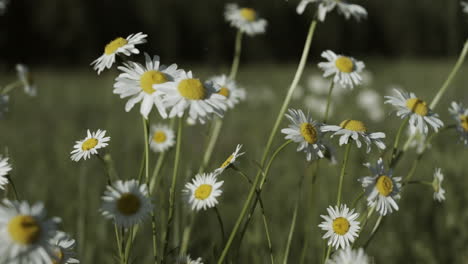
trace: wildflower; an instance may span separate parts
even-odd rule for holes
[[[358,21],[362,18],[367,18],[367,12],[362,6],[354,4],[349,4],[342,0],[301,0],[296,10],[299,15],[303,13],[306,7],[310,3],[318,3],[318,17],[319,21],[324,21],[327,13],[331,12],[336,6],[339,13],[344,15],[346,19],[353,17]]]
[[[172,147],[175,143],[175,136],[174,132],[170,127],[166,125],[158,124],[159,125],[155,125],[151,126],[150,144],[151,149],[156,152],[163,152],[167,150]]]
[[[186,183],[185,187],[186,188],[182,191],[188,195],[192,210],[198,210],[215,207],[218,202],[217,198],[222,194],[221,186],[223,185],[224,181],[217,181],[216,173],[204,173],[202,174],[197,174],[192,182]]]
[[[162,83],[158,89],[166,94],[165,101],[166,106],[171,109],[169,113],[169,117],[172,118],[176,116],[181,117],[184,115],[184,111],[188,108],[188,117],[201,123],[204,124],[207,118],[209,118],[213,113],[223,118],[224,111],[223,109],[224,105],[220,105],[220,100],[225,101],[225,97],[223,95],[217,94],[215,88],[211,82],[202,83],[200,80],[193,77],[192,72],[186,72],[188,73],[183,72],[180,79],[174,81]]]
[[[325,220],[319,226],[322,230],[326,231],[325,235],[321,238],[325,239],[329,239],[327,244],[332,246],[336,249],[340,248],[344,249],[349,247],[351,243],[353,243],[358,236],[358,232],[360,229],[360,224],[356,220],[360,214],[354,212],[354,209],[351,210],[344,204],[339,207],[337,206],[334,207],[330,206],[327,209],[328,215],[320,215]]]
[[[0,207],[0,263],[18,264],[25,263],[51,263],[54,257],[54,249],[50,242],[56,232],[56,224],[60,221],[58,218],[46,219],[46,212],[42,203],[38,203],[31,205],[24,201],[12,201],[4,199]]]
[[[356,249],[352,249],[351,247],[347,247],[349,248],[339,250],[333,254],[332,258],[327,260],[324,264],[367,264],[371,263],[369,257],[367,256],[362,248]]]
[[[135,104],[141,102],[140,113],[146,118],[147,118],[154,104],[162,118],[167,118],[166,108],[163,102],[163,98],[164,94],[158,89],[161,84],[168,82],[177,80],[181,74],[183,70],[177,70],[177,65],[173,64],[169,66],[160,65],[160,60],[159,56],[155,56],[152,58],[147,54],[145,52],[145,65],[133,62],[124,63],[124,66],[120,66],[117,68],[123,72],[116,78],[116,82],[114,85],[114,93],[119,94],[121,98],[130,97],[124,109],[128,112],[132,109]]]
[[[126,38],[119,37],[108,43],[105,47],[103,55],[91,63],[94,69],[99,74],[106,68],[110,69],[113,64],[114,64],[116,55],[122,55],[129,56],[133,54],[139,54],[139,50],[134,46],[141,44],[146,43],[146,39],[147,35],[140,32],[140,33],[130,35]]]
[[[5,187],[8,183],[9,182],[7,176],[12,169],[11,165],[8,163],[8,159],[10,158],[2,158],[0,155],[0,189],[4,191]]]
[[[21,64],[17,64],[16,66],[16,70],[18,75],[18,77],[22,84],[25,93],[30,96],[36,96],[37,94],[37,87],[32,76],[32,75],[29,70],[25,65]]]
[[[190,255],[186,255],[188,256],[181,257],[179,261],[178,260],[177,264],[203,264],[202,259],[200,257],[196,259],[191,259]]]
[[[437,168],[434,172],[432,185],[434,189],[434,193],[433,198],[438,201],[441,202],[445,200],[445,191],[442,187],[442,182],[444,178],[444,176],[442,173],[440,168]]]
[[[239,153],[242,147],[242,145],[238,144],[235,151],[225,160],[219,168],[215,170],[216,175],[217,174],[221,174],[226,169],[236,162],[236,159],[244,154],[245,154],[245,152]]]
[[[381,141],[385,136],[384,132],[368,133],[367,128],[363,122],[356,120],[347,119],[341,122],[339,126],[331,125],[324,125],[321,130],[325,132],[329,131],[334,132],[332,137],[336,135],[340,135],[339,145],[347,144],[350,138],[354,140],[358,148],[362,146],[360,139],[361,138],[367,146],[367,154],[371,149],[371,144],[374,143],[378,148],[382,150],[386,148],[385,144]]]
[[[336,54],[330,50],[322,52],[321,56],[329,61],[325,62],[322,62],[317,65],[324,71],[323,77],[328,77],[334,75],[333,81],[339,84],[345,88],[348,87],[352,88],[356,85],[360,85],[362,82],[362,78],[360,74],[363,70],[365,66],[362,61],[358,61],[351,57]]]
[[[385,171],[382,157],[377,162],[376,167],[372,167],[369,162],[363,165],[370,169],[372,175],[360,179],[362,186],[365,190],[367,197],[368,205],[373,207],[376,206],[376,210],[383,216],[393,212],[394,209],[396,212],[399,208],[396,202],[396,200],[400,199],[401,181],[401,177],[392,177],[393,171],[391,170]]]
[[[457,104],[456,102],[452,102],[451,107],[449,110],[450,113],[455,120],[457,124],[457,130],[460,134],[461,140],[467,147],[468,145],[468,108],[464,108],[462,104]]]
[[[422,133],[427,134],[428,132],[428,124],[437,132],[439,128],[443,126],[443,122],[439,119],[437,114],[432,111],[429,107],[426,102],[416,97],[414,93],[409,93],[401,91],[395,89],[396,96],[385,96],[386,99],[389,99],[384,103],[389,103],[396,107],[398,111],[396,115],[403,119],[409,116],[409,123],[414,126],[418,128]]]
[[[76,243],[74,239],[70,238],[68,234],[58,231],[50,243],[54,246],[54,259],[51,264],[67,264],[80,263],[80,261],[75,258],[76,255],[74,250]]]
[[[107,188],[102,198],[103,202],[101,212],[107,218],[113,219],[118,226],[127,228],[140,223],[150,214],[153,209],[151,201],[148,197],[147,187],[145,184],[139,185],[138,181],[134,180],[124,181],[118,180],[112,185],[107,186]]]
[[[265,33],[267,22],[265,19],[259,17],[256,10],[252,8],[246,8],[248,7],[241,8],[236,4],[227,4],[225,10],[225,20],[230,23],[230,25],[234,27],[250,36],[252,36]]]
[[[235,81],[229,78],[225,75],[218,76],[214,76],[208,80],[212,82],[218,87],[217,93],[225,97],[225,102],[229,108],[233,109],[232,108],[241,101],[245,100],[246,94],[244,89],[238,87]]]
[[[98,154],[98,149],[106,147],[109,144],[107,143],[110,139],[110,137],[105,137],[106,131],[98,129],[96,132],[92,132],[92,134],[88,128],[87,133],[87,137],[84,139],[76,142],[74,149],[71,153],[72,154],[71,159],[74,161],[78,161],[82,158],[85,160],[89,158],[92,155]]]
[[[322,141],[321,124],[315,121],[310,117],[305,115],[301,110],[289,109],[288,114],[285,115],[291,122],[288,127],[281,130],[282,134],[286,134],[285,139],[289,139],[299,144],[297,151],[302,151],[306,153],[306,157],[307,161],[324,158],[324,153],[326,148]]]

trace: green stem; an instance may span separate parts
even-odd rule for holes
[[[190,237],[194,222],[194,215],[192,214],[190,214],[189,221],[189,225],[185,227],[183,232],[182,241],[181,247],[179,253],[180,256],[184,256],[185,255],[187,251],[188,243]]]
[[[220,213],[217,207],[215,205],[214,210],[216,214],[220,229],[221,233],[221,236],[222,240],[221,240],[224,245],[225,241],[225,234],[223,221]]]
[[[257,192],[257,186],[260,181],[260,177],[262,173],[258,173],[254,180],[249,192],[248,196],[244,204],[240,214],[236,221],[236,222],[233,228],[226,244],[222,252],[220,257],[217,262],[218,264],[222,264],[224,261],[235,237],[244,218],[246,214],[250,204],[254,196]],[[293,141],[289,140],[278,148],[275,152],[270,160],[269,165],[270,165],[280,151],[287,145]],[[263,179],[267,178],[266,177],[266,172],[262,175],[264,175]],[[261,186],[258,192],[261,193]],[[267,169],[270,167],[268,165]]]
[[[121,264],[125,264],[125,260],[123,255],[122,252],[122,246],[119,231],[117,224],[114,224],[114,227],[116,239],[119,255],[120,262]]]
[[[326,108],[324,116],[323,123],[326,123],[328,120],[329,113],[329,109],[331,104],[332,95],[332,91],[334,87],[334,82],[332,78],[331,83],[329,89],[327,100]]]
[[[178,123],[176,150],[174,162],[172,181],[170,190],[169,201],[169,207],[168,216],[165,235],[164,241],[163,252],[161,258],[161,262],[165,264],[165,256],[167,252],[170,237],[171,227],[173,219],[174,210],[175,202],[175,191],[177,180],[179,166],[182,138],[183,118],[179,118]]]
[[[263,166],[266,160],[273,142],[273,140],[279,128],[281,122],[284,117],[284,114],[289,104],[293,94],[300,80],[304,70],[307,60],[309,53],[310,48],[315,30],[317,24],[317,20],[312,20],[309,29],[304,47],[299,64],[297,69],[293,80],[290,86],[287,94],[284,100],[281,108],[278,114],[274,125],[269,136],[261,161],[261,166]]]
[[[18,201],[19,201],[19,196],[17,190],[13,181],[10,175],[6,175],[8,182],[10,185],[13,191],[15,199]]]
[[[465,43],[461,53],[454,67],[446,80],[430,104],[430,107],[433,111],[448,88],[462,65],[468,52],[468,39]]]
[[[342,190],[343,182],[345,174],[346,167],[348,162],[349,155],[351,147],[351,142],[349,142],[346,147],[346,148],[343,161],[341,170],[340,175],[338,189],[337,200],[336,205],[339,206],[340,206],[341,202]]]
[[[408,123],[410,117],[406,117],[402,122],[399,128],[396,136],[395,139],[392,151],[392,154],[390,164],[390,168],[394,168],[395,162],[397,161],[398,151],[398,147],[401,135],[404,129]]]
[[[354,199],[352,203],[351,208],[355,208],[358,201],[364,196],[365,192],[366,191],[361,191],[358,196]]]
[[[299,204],[299,197],[296,202],[294,210],[290,228],[288,236],[287,243],[284,255],[283,264],[287,264],[288,262],[288,258],[291,244],[294,231],[297,217],[297,213]]]
[[[157,161],[151,177],[149,186],[150,194],[151,192],[152,194],[156,187],[158,177],[164,163],[166,155],[166,152],[163,152],[159,154],[158,159]]]
[[[231,80],[235,80],[238,71],[240,59],[242,44],[242,39],[243,33],[239,30],[238,29],[236,36],[235,45],[235,49],[234,56],[229,77]]]
[[[220,118],[216,118],[213,122],[213,128],[210,134],[210,137],[206,147],[206,149],[204,153],[202,164],[199,169],[198,173],[203,173],[205,169],[210,161],[211,157],[212,154],[218,138],[223,124],[223,120]]]
[[[380,215],[368,239],[364,245],[363,248],[366,249],[372,240],[375,236],[381,225],[383,217],[384,216]]]
[[[322,263],[323,263],[327,262],[325,261],[328,260],[331,252],[331,245],[328,245],[327,248],[325,255],[325,256]]]
[[[7,85],[2,89],[1,94],[1,95],[5,95],[7,94],[15,88],[23,86],[22,85],[22,81],[17,81],[13,82]]]

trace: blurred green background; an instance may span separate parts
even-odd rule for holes
[[[162,56],[163,61],[177,62],[181,68],[194,71],[201,78],[228,72],[233,47],[234,31],[223,20],[224,1],[131,1],[13,0],[6,14],[0,18],[1,86],[15,80],[13,65],[18,62],[29,63],[38,86],[38,97],[26,97],[19,88],[12,93],[7,114],[1,122],[0,147],[7,147],[14,166],[13,175],[22,199],[45,202],[49,214],[63,218],[62,228],[77,238],[79,257],[83,263],[115,263],[116,250],[112,224],[100,215],[101,196],[105,187],[105,174],[97,158],[76,163],[68,158],[75,141],[83,138],[87,129],[105,129],[111,137],[109,149],[121,177],[129,179],[137,176],[143,145],[141,121],[137,108],[128,113],[123,110],[125,102],[111,92],[118,71],[110,70],[98,75],[87,65],[98,56],[107,42],[115,37],[141,31],[149,34],[148,42],[140,50]],[[321,60],[319,53],[328,48],[353,55],[365,62],[371,79],[365,86],[337,97],[330,123],[336,124],[347,118],[364,120],[371,131],[384,131],[387,135],[386,144],[390,146],[401,120],[395,117],[390,107],[381,105],[385,116],[377,121],[359,106],[359,94],[364,89],[376,91],[382,100],[391,87],[402,87],[430,101],[448,75],[466,37],[466,16],[462,16],[458,1],[394,0],[390,1],[355,1],[367,8],[370,17],[362,22],[346,21],[334,12],[317,30],[304,76],[292,105],[305,110],[312,107],[312,98],[324,101],[310,83],[311,76],[319,74],[316,64]],[[447,191],[447,200],[442,203],[434,202],[431,187],[416,185],[406,188],[399,203],[401,210],[388,216],[367,252],[378,263],[468,263],[468,223],[466,169],[467,151],[454,131],[447,131],[436,137],[432,147],[419,166],[414,178],[431,181],[434,168],[441,167],[445,176],[444,187]],[[226,115],[224,126],[209,169],[216,169],[240,142],[247,153],[239,165],[253,177],[267,137],[293,75],[301,51],[310,14],[302,16],[295,15],[296,1],[240,1],[257,8],[269,22],[267,35],[245,39],[238,80],[247,91],[248,99]],[[281,262],[301,177],[304,177],[300,208],[288,263],[299,263],[304,251],[305,263],[318,263],[323,251],[322,231],[317,227],[327,206],[335,201],[339,166],[321,162],[317,186],[311,187],[312,167],[291,144],[274,164],[263,194],[277,264]],[[214,211],[196,213],[194,229],[188,252],[195,257],[201,256],[207,263],[214,263],[222,245]],[[197,172],[209,126],[191,126],[184,130],[182,162],[177,194],[181,194],[182,186]],[[248,187],[236,173],[229,171],[221,177],[225,181],[219,207],[229,233],[247,195]],[[260,215],[258,210],[237,255],[233,255],[233,263],[268,263],[268,253]],[[361,189],[357,179],[370,173],[361,163],[375,161],[380,154],[374,149],[369,155],[354,147],[345,181],[343,200],[349,205]],[[468,65],[463,67],[436,110],[446,124],[452,124],[447,109],[452,99],[468,104],[466,88]],[[160,233],[165,222],[173,154],[171,150],[162,174],[162,188],[156,192],[155,201]],[[151,263],[150,224],[148,220],[139,234],[133,258],[135,263]],[[181,196],[177,195],[176,224],[171,246],[177,248],[190,213]],[[394,173],[399,176],[406,175],[416,155],[411,150]],[[340,163],[343,151],[333,139]],[[274,147],[284,142],[282,135],[277,135]],[[361,236],[366,239],[374,218]],[[311,110],[315,118],[320,119],[322,113]],[[357,207],[360,211],[366,205],[362,200]],[[161,121],[152,113],[151,122]],[[151,153],[151,160],[155,162],[157,156]]]

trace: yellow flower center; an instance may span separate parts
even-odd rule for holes
[[[250,22],[254,21],[255,20],[257,15],[255,10],[251,8],[241,8],[240,11],[241,16],[246,20]]]
[[[162,143],[166,141],[167,137],[165,133],[166,132],[160,131],[156,131],[153,136],[153,141],[155,141],[157,143]]]
[[[196,199],[200,200],[204,200],[208,198],[210,195],[212,191],[212,185],[206,184],[202,184],[196,189],[194,194]]]
[[[315,127],[312,124],[308,123],[302,123],[300,127],[300,132],[304,139],[306,141],[311,144],[312,144],[316,143],[318,138],[317,135],[317,131]]]
[[[31,216],[27,215],[18,215],[11,219],[8,225],[8,231],[12,240],[20,244],[25,245],[29,245],[33,244],[39,240],[41,232],[41,228],[35,218]]]
[[[460,115],[461,127],[465,130],[463,131],[468,132],[468,115]]]
[[[143,91],[149,94],[151,94],[156,91],[153,87],[154,84],[159,84],[164,83],[168,81],[164,73],[158,71],[152,70],[144,73],[140,78],[140,85]]]
[[[226,87],[222,86],[218,93],[219,94],[225,96],[227,98],[228,98],[230,94],[230,90]]]
[[[134,214],[139,210],[141,206],[141,202],[139,198],[135,195],[131,193],[124,193],[117,201],[117,208],[120,213],[126,216],[129,216]]]
[[[354,65],[353,61],[349,58],[344,56],[339,56],[335,61],[335,66],[342,72],[346,73],[350,73],[354,71]]]
[[[393,182],[390,177],[384,175],[380,175],[382,176],[379,176],[376,183],[376,187],[379,193],[383,196],[388,196],[392,193],[393,189]]]
[[[334,219],[332,225],[334,233],[335,233],[339,235],[345,235],[348,231],[350,227],[350,223],[349,222],[346,218],[342,217],[337,217],[339,218]]]
[[[428,106],[427,105],[424,101],[417,98],[411,98],[406,101],[406,105],[408,109],[417,114],[421,116],[425,116],[428,114],[429,110]]]
[[[57,248],[54,254],[55,254],[55,259],[52,260],[52,264],[60,264],[62,261],[64,256],[62,251],[61,249],[57,247]]]
[[[367,130],[367,129],[364,123],[360,121],[356,120],[345,120],[340,123],[340,128],[341,126],[344,130],[345,129],[358,132],[366,132]]]
[[[87,151],[94,148],[98,143],[98,140],[94,138],[90,138],[86,140],[82,145],[82,149],[83,151]]]
[[[201,81],[197,79],[187,79],[180,81],[180,82],[178,86],[178,90],[181,95],[187,99],[192,100],[201,100],[205,98],[206,94],[206,90]]]
[[[127,40],[121,37],[119,37],[109,43],[105,46],[105,53],[106,55],[110,55],[114,53],[119,48],[125,46],[128,42]]]
[[[231,162],[234,157],[233,155],[230,155],[221,166],[221,168],[224,168],[228,166]]]

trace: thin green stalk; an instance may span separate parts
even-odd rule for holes
[[[374,238],[382,223],[383,216],[381,215],[380,215],[376,222],[376,223],[368,239],[364,245],[363,246],[364,249],[366,249],[372,240]]]
[[[326,251],[325,256],[322,263],[325,263],[328,258],[329,258],[331,251],[331,245],[329,245],[325,248],[327,248]]]
[[[183,256],[186,254],[188,246],[188,242],[190,237],[194,222],[194,215],[192,214],[190,214],[189,221],[189,225],[185,227],[183,232],[182,239],[181,247],[179,252],[180,252],[179,256]]]
[[[177,139],[175,156],[172,180],[170,191],[169,200],[169,208],[164,243],[161,259],[161,263],[165,263],[165,256],[167,252],[169,243],[171,228],[173,218],[175,202],[175,191],[177,180],[179,166],[182,138],[183,118],[179,118],[178,122]]]
[[[19,201],[19,196],[13,180],[12,179],[10,175],[6,175],[8,182],[10,185],[13,191],[15,199],[18,201]]]
[[[355,208],[358,201],[363,197],[364,197],[365,191],[361,191],[358,195],[353,201],[351,207],[351,208]]]
[[[461,53],[454,67],[446,80],[430,104],[430,107],[433,111],[437,105],[444,94],[450,85],[463,63],[468,52],[468,39],[465,43]]]
[[[341,202],[342,190],[343,182],[345,174],[346,167],[348,162],[350,150],[351,148],[351,142],[349,142],[346,147],[346,148],[343,161],[341,170],[340,175],[338,189],[337,200],[336,205],[339,206],[340,206]]]
[[[221,240],[224,245],[225,241],[225,234],[223,221],[220,213],[217,207],[215,205],[214,210],[216,214],[217,218],[221,233],[221,236],[222,240]]]
[[[116,239],[119,255],[120,262],[121,264],[125,264],[125,260],[123,255],[122,252],[123,252],[122,247],[120,236],[120,233],[117,224],[114,224],[114,227]]]
[[[394,168],[395,163],[396,159],[397,161],[398,147],[401,135],[404,129],[408,123],[410,117],[406,117],[402,122],[399,128],[396,136],[395,139],[392,151],[392,154],[390,163],[390,167],[393,168]]]
[[[210,137],[205,150],[202,162],[202,164],[199,169],[198,173],[203,173],[205,169],[210,161],[211,157],[212,154],[221,130],[223,124],[223,120],[220,118],[216,118],[213,122],[213,128],[210,134]]]
[[[290,86],[287,94],[284,100],[281,108],[278,114],[274,125],[269,136],[261,161],[261,166],[263,166],[266,160],[273,142],[273,140],[279,128],[281,122],[284,117],[285,112],[289,104],[293,94],[300,80],[304,70],[307,60],[309,53],[310,48],[315,30],[317,24],[317,20],[312,20],[309,29],[304,47],[299,64],[297,69],[293,80]]]
[[[332,78],[331,83],[329,89],[327,100],[326,109],[324,115],[323,123],[326,123],[328,120],[329,113],[329,109],[331,104],[332,95],[332,91],[334,87],[334,81]]]
[[[294,210],[290,228],[289,232],[286,246],[283,260],[283,264],[287,264],[288,262],[288,258],[291,244],[294,231],[297,217],[297,213],[299,204],[299,199],[297,199]]]
[[[231,232],[227,242],[222,252],[220,257],[217,262],[218,264],[222,264],[224,261],[235,237],[238,231],[243,219],[246,214],[250,204],[254,196],[257,192],[257,186],[260,180],[262,173],[258,173],[254,180],[249,192],[248,196],[244,204],[240,214],[236,221],[236,222]],[[275,158],[279,153],[285,147],[293,141],[289,140],[279,147],[272,156],[266,171],[265,171],[263,179],[265,179],[267,171],[268,171],[269,167]],[[258,191],[261,192],[261,189]]]
[[[156,187],[158,177],[164,163],[166,155],[166,152],[163,152],[159,154],[156,164],[151,177],[149,186],[150,194],[151,192],[152,194]]]
[[[22,85],[22,81],[18,80],[18,81],[13,82],[7,85],[2,89],[1,94],[4,95],[8,94],[11,91],[15,88],[20,87]]]
[[[242,45],[242,41],[243,33],[239,30],[238,30],[236,35],[235,46],[234,56],[229,77],[231,80],[235,80],[238,71],[240,59]]]

